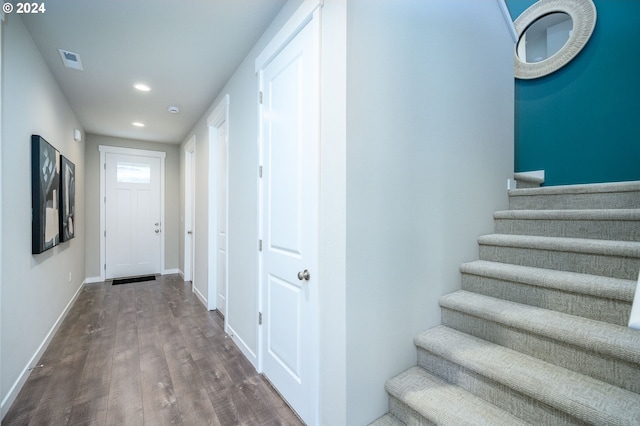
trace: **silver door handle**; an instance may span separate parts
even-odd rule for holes
[[[156,234],[160,233],[160,231],[161,230],[157,229],[155,231]]]
[[[298,272],[297,276],[300,281],[304,280],[308,281],[310,279],[310,275],[309,271],[305,269],[306,270]]]
[[[194,233],[191,231],[186,232],[190,235],[191,235]]]

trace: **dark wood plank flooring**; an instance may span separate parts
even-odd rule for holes
[[[34,369],[1,425],[302,425],[297,417],[263,377],[259,375],[223,330],[223,319],[216,313],[207,311],[192,293],[190,283],[186,283],[176,275],[167,275],[154,281],[111,286],[110,282],[86,285],[39,362],[45,367]]]

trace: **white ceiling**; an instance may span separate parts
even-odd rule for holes
[[[48,0],[44,14],[21,15],[24,23],[87,133],[167,143],[180,143],[209,106],[287,0]],[[80,55],[84,72],[64,67],[58,49],[63,49]],[[151,86],[151,91],[146,93],[135,90],[132,85],[141,82]],[[172,105],[180,107],[180,114],[169,114],[166,109]],[[144,122],[145,128],[133,127],[133,121]]]

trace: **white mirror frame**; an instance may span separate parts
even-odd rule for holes
[[[597,14],[595,6],[591,0],[539,0],[526,10],[515,20],[514,24],[518,37],[514,50],[515,64],[515,77],[521,79],[533,79],[545,76],[559,69],[571,61],[583,48],[589,40],[595,27]],[[562,12],[568,14],[573,21],[573,31],[565,45],[551,57],[536,63],[528,63],[520,59],[517,53],[518,44],[524,32],[537,20],[551,13]]]

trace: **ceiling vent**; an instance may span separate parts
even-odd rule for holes
[[[79,70],[83,70],[83,66],[79,55],[75,53],[61,49],[58,49],[62,60],[65,67],[74,69]]]

